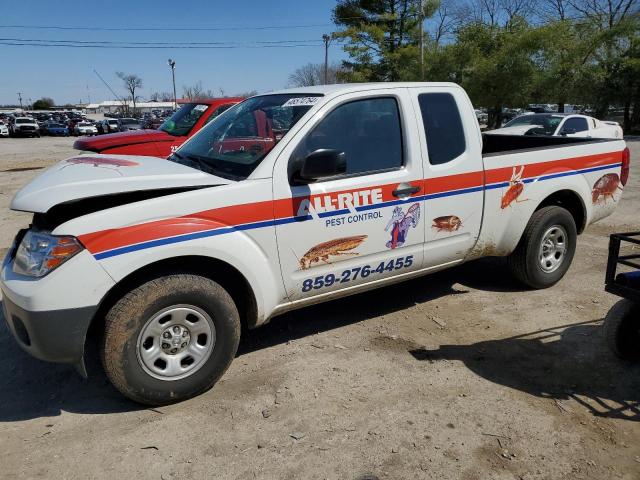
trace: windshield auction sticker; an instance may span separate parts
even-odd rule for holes
[[[311,106],[318,102],[321,97],[299,97],[295,98],[291,98],[281,106],[283,107],[306,106]]]

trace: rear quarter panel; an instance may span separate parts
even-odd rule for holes
[[[619,179],[621,168],[622,152],[625,147],[624,141],[604,142],[488,155],[484,157],[485,171],[485,212],[482,229],[478,242],[469,258],[491,255],[505,256],[511,253],[516,247],[531,216],[541,204],[551,195],[562,190],[568,190],[577,194],[582,201],[588,225],[609,215],[614,211],[622,195],[622,185],[618,186],[607,195],[593,193],[603,178]],[[521,173],[521,189],[509,181],[517,181],[517,173]]]

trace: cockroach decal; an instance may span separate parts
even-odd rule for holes
[[[140,163],[131,160],[108,158],[103,158],[87,156],[82,157],[77,157],[71,158],[65,161],[66,165],[59,169],[61,170],[73,165],[90,165],[97,168],[103,168],[117,172],[122,177],[122,173],[118,170],[121,167],[131,167],[138,166]]]
[[[504,209],[511,205],[514,201],[517,203],[523,202],[529,199],[519,200],[520,195],[523,193],[524,187],[524,183],[522,180],[522,175],[524,171],[525,166],[523,165],[517,173],[514,165],[512,176],[509,182],[509,186],[507,190],[503,196],[501,200],[501,209]]]
[[[307,251],[299,261],[300,270],[305,270],[310,268],[313,264],[321,261],[328,264],[330,263],[329,256],[350,255],[359,255],[359,253],[350,251],[358,247],[368,236],[366,235],[359,235],[357,236],[345,237],[332,240],[318,244]]]
[[[431,221],[433,222],[432,227],[433,228],[437,229],[438,232],[444,231],[449,232],[457,231],[463,226],[463,222],[459,217],[454,215],[448,216],[443,216],[435,218]]]
[[[592,200],[594,205],[599,202],[601,198],[603,198],[605,205],[608,197],[615,201],[614,195],[618,190],[622,190],[620,183],[620,176],[616,173],[609,173],[604,175],[595,182],[592,192]]]

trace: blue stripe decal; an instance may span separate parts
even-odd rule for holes
[[[100,260],[132,252],[155,247],[215,236],[230,233],[286,224],[301,222],[313,219],[312,215],[289,217],[246,224],[242,224],[231,227],[224,227],[171,237],[158,239],[118,248],[94,254],[94,258]],[[428,194],[370,205],[356,207],[357,212],[383,208],[406,203],[423,201],[495,189],[508,187],[510,182],[499,183],[451,191]],[[540,177],[523,179],[523,183],[529,183],[599,171],[621,167],[621,163],[608,165],[554,174],[546,175]],[[320,218],[342,215],[350,213],[348,208],[334,211],[319,213]]]

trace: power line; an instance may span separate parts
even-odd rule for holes
[[[7,41],[0,41],[0,45],[9,46],[55,47],[64,48],[86,48],[109,49],[229,49],[252,48],[283,48],[310,47],[323,46],[322,42],[313,43],[306,43],[276,44],[274,45],[269,44],[263,45],[254,44],[234,45],[184,45],[180,46],[164,45],[103,45],[93,44],[89,45],[83,44],[72,44],[50,43],[37,42],[29,43],[25,42]]]
[[[255,30],[288,29],[286,28],[296,29],[322,27],[334,24],[323,24],[284,25],[249,26],[243,27],[242,26],[228,27],[90,27],[68,26],[36,25],[0,25],[0,28],[42,29],[59,30],[94,31],[232,31]]]
[[[195,27],[191,26],[185,27],[123,27],[71,26],[45,25],[24,25],[8,24],[0,25],[0,28],[23,29],[55,30],[74,31],[238,31],[257,30],[290,29],[316,28],[336,25],[332,23],[317,24],[270,25],[254,26],[229,26],[207,27]],[[340,21],[353,20],[367,20],[371,22],[378,22],[393,21],[393,19],[375,18],[368,16],[353,16],[336,18]],[[407,14],[406,17],[415,17],[420,16],[417,14]]]
[[[297,44],[306,43],[319,43],[318,39],[281,40],[261,41],[251,41],[247,42],[231,41],[195,42],[160,42],[154,41],[150,42],[128,41],[109,41],[65,40],[43,39],[7,38],[0,38],[0,41],[23,42],[57,43],[68,44],[84,44],[91,45],[95,44],[104,45],[167,45],[171,46],[194,45],[244,45],[249,44],[266,45],[289,44],[293,43]]]

